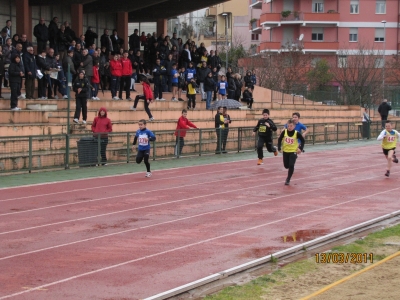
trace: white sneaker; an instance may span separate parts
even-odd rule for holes
[[[55,94],[54,99],[59,99],[58,95],[56,95]]]
[[[73,122],[77,124],[79,123],[79,120],[77,119],[73,119]]]
[[[174,102],[175,102],[179,101],[175,98],[172,98],[173,103]]]
[[[97,101],[98,100],[102,100],[98,97],[95,97]]]
[[[64,94],[63,99],[68,99],[68,97],[69,96],[65,95]]]
[[[134,107],[131,108],[133,109],[131,110],[136,111],[136,108]]]
[[[145,178],[146,176],[147,178],[152,176],[152,173],[150,172],[146,172]]]
[[[162,98],[158,100],[162,101],[165,101],[167,99]]]
[[[114,97],[111,99],[115,100],[119,100],[119,98],[118,97]]]
[[[93,97],[90,99],[95,100],[96,100],[96,97]]]
[[[21,95],[17,97],[19,98],[17,99],[25,99],[25,96]]]
[[[160,101],[160,99],[158,97],[154,100],[156,101]]]
[[[81,122],[85,125],[86,125],[86,121],[84,120]]]
[[[18,111],[21,109],[17,107],[13,107],[15,108],[11,108],[11,111]]]
[[[148,120],[150,121],[154,121],[154,118],[153,117]]]

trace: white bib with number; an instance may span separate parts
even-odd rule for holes
[[[146,134],[140,134],[138,140],[139,145],[142,146],[147,146],[148,144],[148,135]]]

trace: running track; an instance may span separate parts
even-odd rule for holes
[[[315,237],[344,228],[400,209],[399,194],[399,170],[395,164],[390,179],[384,177],[385,168],[383,156],[376,145],[334,151],[306,153],[299,156],[291,186],[283,186],[287,171],[282,167],[282,157],[264,159],[264,166],[256,166],[256,159],[251,160],[156,171],[150,179],[144,178],[144,173],[131,174],[5,189],[0,190],[0,299],[141,299],[292,246],[303,241],[299,235],[296,242],[283,242],[283,236],[291,236],[296,232],[314,232]]]

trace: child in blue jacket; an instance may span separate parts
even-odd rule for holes
[[[143,159],[146,166],[147,172],[145,177],[151,177],[152,175],[150,168],[149,158],[150,154],[150,142],[156,140],[156,138],[153,132],[146,128],[146,120],[143,119],[138,122],[139,129],[136,132],[133,143],[132,151],[135,151],[135,146],[138,141],[138,146],[136,159],[136,163],[139,164],[141,163]]]

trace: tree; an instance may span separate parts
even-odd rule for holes
[[[192,37],[193,36],[193,32],[194,32],[193,26],[189,25],[185,22],[182,22],[182,24],[181,35],[186,37],[186,39],[188,39]]]
[[[316,66],[306,73],[308,80],[308,84],[310,88],[310,90],[315,91],[322,91],[326,90],[327,84],[332,81],[333,77],[333,75],[330,71],[330,67],[328,62],[325,58],[321,60],[317,61]]]

